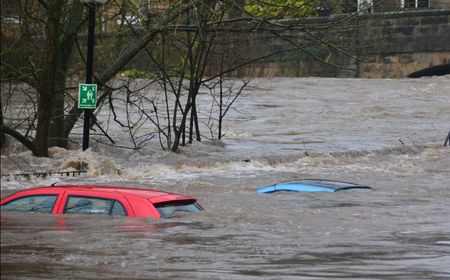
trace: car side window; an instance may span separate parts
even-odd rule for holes
[[[126,213],[123,207],[119,201],[108,199],[92,197],[69,196],[63,213],[70,214],[93,214],[116,215],[121,215],[126,216]]]
[[[114,201],[114,203],[111,211],[111,215],[120,216],[127,216],[126,212],[122,204],[118,201]]]
[[[58,195],[34,195],[32,196],[28,196],[19,198],[9,202],[1,206],[1,210],[13,211],[32,212],[47,213],[51,213],[55,204]]]

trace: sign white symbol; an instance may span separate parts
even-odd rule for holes
[[[95,109],[96,107],[97,92],[97,88],[96,84],[80,84],[79,86],[78,101],[78,108],[83,109]]]

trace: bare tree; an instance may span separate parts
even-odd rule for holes
[[[8,134],[28,148],[37,156],[48,156],[48,148],[53,145],[66,146],[69,134],[79,117],[81,112],[72,98],[68,100],[68,93],[74,90],[65,86],[70,77],[69,71],[79,70],[73,67],[74,50],[78,44],[78,35],[83,32],[82,24],[84,20],[83,5],[78,1],[50,0],[48,1],[19,1],[12,3],[12,16],[18,20],[6,26],[2,26],[2,84],[8,81],[22,82],[32,87],[35,91],[37,106],[36,126],[32,134],[24,135],[19,127],[14,128],[2,118],[1,135]],[[154,36],[157,32],[148,32],[133,44],[124,49],[102,73],[96,77],[97,83],[104,85],[118,73],[122,67],[144,47]],[[78,47],[80,56],[83,57],[82,50]],[[3,101],[2,111],[7,105]],[[3,75],[4,71],[9,75]],[[106,95],[99,98],[104,99]]]
[[[102,15],[101,29],[112,32],[102,36],[100,44],[106,48],[96,56],[96,63],[95,80],[101,90],[98,104],[108,103],[96,111],[108,108],[115,115],[113,119],[129,132],[134,148],[138,148],[157,135],[163,148],[177,152],[180,145],[202,140],[204,128],[219,139],[223,136],[222,129],[223,120],[227,112],[248,82],[244,80],[237,90],[225,83],[227,77],[249,74],[252,65],[265,62],[270,58],[302,52],[329,65],[337,65],[333,57],[352,57],[344,43],[343,36],[356,28],[352,20],[357,17],[353,14],[339,17],[335,20],[304,24],[303,18],[275,20],[273,15],[266,17],[256,14],[242,1],[201,0],[164,2],[162,6],[152,8],[150,1],[109,1]],[[37,156],[48,156],[48,148],[53,145],[66,147],[71,132],[81,115],[74,97],[75,86],[84,67],[83,40],[85,17],[83,6],[79,1],[52,0],[44,1],[23,1],[16,1],[17,24],[2,26],[2,68],[2,84],[24,84],[34,90],[33,107],[37,109],[27,121],[15,126],[3,113],[10,107],[2,95],[1,133],[10,135],[27,147]],[[134,90],[126,83],[115,89],[113,80],[138,54],[146,59],[154,75],[146,89]],[[199,111],[198,96],[202,90],[210,91],[210,113]],[[290,12],[297,8],[312,12],[303,15],[314,15],[310,5],[303,4],[298,7],[294,6],[278,7],[283,13]],[[119,103],[126,107],[127,120],[122,120],[114,113]],[[140,131],[144,122],[154,124],[155,131],[145,136]],[[274,6],[270,1],[256,1],[261,5]],[[108,131],[94,122],[106,136]],[[213,119],[217,122],[218,131],[214,132]],[[206,121],[201,120],[200,115],[206,116]]]

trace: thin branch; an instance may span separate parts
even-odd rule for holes
[[[2,125],[0,128],[1,129],[1,133],[7,134],[11,136],[17,140],[26,147],[30,150],[34,152],[36,148],[35,147],[34,142],[30,140],[21,134],[21,133],[14,129],[6,125]]]

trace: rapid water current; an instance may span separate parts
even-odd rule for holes
[[[1,279],[450,279],[450,147],[442,147],[450,128],[450,76],[408,80],[389,80],[306,78],[253,79],[224,121],[224,137],[221,143],[206,141],[183,147],[178,154],[161,151],[158,143],[150,144],[139,150],[116,148],[93,141],[88,151],[51,148],[51,158],[34,158],[29,152],[11,144],[2,154],[1,175],[38,171],[43,172],[66,170],[80,162],[87,162],[88,172],[79,177],[52,176],[44,178],[1,177],[2,197],[18,190],[56,182],[106,184],[143,187],[187,194],[195,197],[206,210],[199,213],[190,213],[170,219],[153,220],[132,218],[1,213]],[[371,186],[372,190],[306,193],[284,192],[262,195],[255,194],[257,188],[277,182],[301,178],[316,178],[348,181]],[[115,138],[122,137],[121,131],[116,131]],[[125,135],[119,144],[127,145]]]

